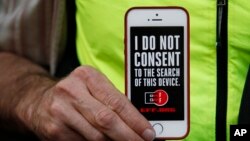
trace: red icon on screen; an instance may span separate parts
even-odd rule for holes
[[[145,104],[154,104],[158,106],[165,106],[163,105],[167,104],[167,103],[169,99],[169,97],[167,93],[167,92],[161,89],[158,90],[154,91],[156,92],[145,92]]]

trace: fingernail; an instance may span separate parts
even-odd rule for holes
[[[154,131],[151,129],[147,129],[143,132],[142,137],[147,141],[153,141],[155,138],[155,131]]]

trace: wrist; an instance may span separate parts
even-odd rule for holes
[[[14,119],[17,123],[20,128],[26,127],[27,130],[34,130],[33,121],[36,117],[33,116],[33,113],[37,110],[37,106],[38,108],[40,102],[48,90],[55,85],[56,81],[52,78],[46,74],[42,74],[36,73],[38,74],[30,74],[22,77],[23,86],[20,90],[22,96],[19,101],[16,105],[14,109],[15,109],[13,117],[14,117]]]

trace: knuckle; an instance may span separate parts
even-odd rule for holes
[[[122,97],[120,96],[110,96],[107,101],[108,101],[107,104],[111,109],[118,113],[121,113],[124,109],[126,105],[126,103]]]
[[[48,123],[46,124],[45,125],[45,130],[44,128],[45,132],[45,136],[44,134],[45,138],[51,139],[55,139],[59,137],[61,131],[59,130],[61,130],[56,124],[52,123]]]
[[[64,80],[63,80],[59,82],[58,82],[54,87],[53,91],[52,91],[54,95],[56,95],[62,93],[68,92],[67,87],[67,86],[64,82]]]
[[[59,103],[55,102],[51,103],[51,104],[49,108],[49,112],[52,116],[61,118],[64,117],[63,110],[63,109]]]
[[[98,112],[97,113],[95,117],[96,122],[98,125],[99,126],[102,128],[108,129],[112,128],[112,126],[116,120],[117,117],[116,117],[115,113],[110,110],[107,108],[103,109],[105,110],[101,110]]]
[[[89,66],[80,66],[76,68],[72,73],[74,75],[78,77],[83,78],[88,80],[90,78],[95,74],[96,70],[93,68]]]

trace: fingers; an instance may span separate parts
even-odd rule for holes
[[[43,136],[40,138],[45,141],[53,141],[51,140],[59,141],[67,141],[71,140],[76,141],[86,141],[86,139],[81,136],[82,135],[76,134],[78,133],[74,131],[69,128],[65,127],[65,125],[61,124],[56,121],[49,122],[47,121],[44,129],[45,129]]]
[[[56,96],[57,97],[53,99],[55,100],[50,104],[50,108],[49,112],[53,118],[53,119],[57,119],[57,122],[62,121],[66,127],[76,132],[74,133],[89,141],[105,141],[107,140],[106,136],[90,124],[77,110],[77,109],[71,104],[75,102],[73,98],[68,97],[68,93],[66,93],[65,89],[62,88],[62,84],[60,82],[55,88],[54,92],[54,96]],[[66,82],[71,82],[71,80],[70,80]]]
[[[62,100],[71,99],[70,104],[68,105],[73,105],[73,109],[77,110],[76,113],[72,112],[68,116],[62,118],[66,120],[67,125],[84,137],[89,140],[106,140],[105,136],[106,136],[113,140],[133,140],[140,141],[144,140],[149,141],[154,140],[155,134],[150,124],[132,105],[116,88],[101,74],[93,69],[88,67],[80,67],[71,73],[70,76],[59,82],[55,87],[55,93],[66,93],[67,98],[62,98]],[[100,139],[92,139],[97,136]],[[65,111],[69,111],[69,109],[65,109]],[[96,136],[92,134],[96,134]]]
[[[37,100],[32,112],[30,112],[32,116],[32,128],[38,135],[46,140],[72,140],[76,141],[81,140],[93,140],[104,141],[109,139],[114,140],[125,141],[129,140],[136,141],[144,141],[142,140],[150,141],[154,139],[155,134],[150,124],[132,105],[109,81],[100,73],[89,67],[80,67],[74,71],[67,77],[59,82],[54,86],[46,91],[41,99]]]
[[[73,90],[70,92],[74,100],[76,101],[72,101],[72,105],[74,105],[75,109],[80,112],[83,117],[87,119],[87,120],[90,124],[113,140],[131,140],[142,141],[143,139],[122,120],[115,112],[105,105],[103,104],[92,96],[89,92],[89,90],[84,83],[79,83],[82,82],[78,77],[71,76],[71,77],[66,80],[68,81],[63,81],[57,85],[58,90],[62,89],[62,90],[66,92],[70,90]]]
[[[107,139],[105,135],[94,127],[78,112],[70,112],[70,114],[67,114],[63,119],[67,126],[75,131],[80,135],[89,141],[106,141]],[[68,111],[70,110],[64,109]],[[73,110],[73,107],[72,108]]]
[[[121,136],[126,135],[125,139],[129,137],[128,134],[138,139],[131,139],[134,140],[139,140],[139,139],[138,135],[142,137],[144,140],[149,141],[154,139],[155,133],[150,124],[131,104],[126,97],[121,94],[111,83],[110,81],[101,74],[93,69],[88,67],[82,67],[77,69],[73,72],[73,76],[80,79],[86,85],[78,86],[82,88],[85,87],[87,91],[82,90],[82,93],[89,93],[88,100],[83,99],[80,105],[79,110],[83,115],[87,115],[88,120],[89,120],[96,126],[100,127],[105,132],[111,136],[116,137],[118,134],[121,140]],[[91,111],[95,111],[97,113],[91,113]],[[111,132],[113,128],[116,131]],[[88,107],[89,104],[92,107]],[[96,119],[94,121],[90,119]],[[123,131],[120,134],[119,131]]]
[[[72,95],[72,97],[81,95],[81,97],[78,97],[75,101],[71,101],[72,104],[76,110],[80,113],[81,113],[82,119],[78,119],[82,122],[83,119],[86,119],[92,126],[106,135],[110,138],[114,140],[131,140],[142,141],[142,138],[135,133],[132,129],[125,124],[117,114],[108,107],[104,105],[99,101],[94,98],[89,92],[87,87],[78,82],[79,80],[75,78],[71,77],[71,78],[64,82],[58,84],[57,87],[59,91],[61,86],[62,89],[63,87],[63,91],[67,91],[69,85],[72,90],[76,89],[80,91],[74,91]],[[79,127],[80,124],[75,125],[74,123],[70,123],[72,127],[77,128],[78,131],[85,136],[86,129],[87,131],[88,129],[90,133],[93,131],[89,130],[93,127],[83,128]],[[75,117],[70,116],[69,120],[75,119]],[[99,140],[101,139],[97,139],[95,140]]]
[[[131,140],[142,141],[142,138],[136,134],[133,130],[124,123],[116,113],[95,99],[90,95],[84,97],[88,99],[82,100],[82,102],[75,105],[76,107],[87,120],[95,127],[114,140]]]
[[[83,116],[76,112],[73,118],[72,115],[65,120],[67,120],[67,124],[69,127],[74,129],[74,131],[75,131],[83,137],[87,139],[89,141],[104,141],[108,140],[105,135],[98,130],[89,123]]]

